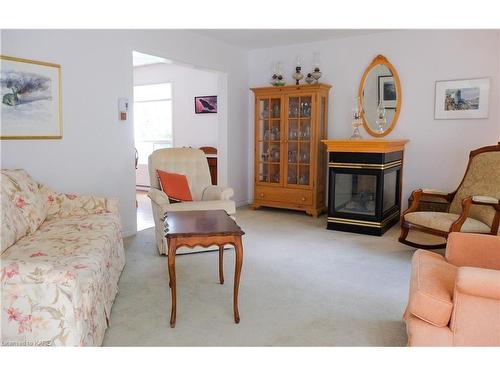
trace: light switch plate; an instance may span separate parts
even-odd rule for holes
[[[118,106],[119,118],[122,122],[123,121],[127,120],[127,116],[129,108],[129,99],[124,97],[118,99]]]

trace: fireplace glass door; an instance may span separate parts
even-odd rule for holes
[[[335,173],[335,177],[334,210],[339,213],[365,215],[372,216],[376,215],[377,175],[344,173]]]

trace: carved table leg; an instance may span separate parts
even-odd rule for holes
[[[169,280],[169,284],[171,289],[172,301],[171,312],[170,325],[171,329],[175,327],[176,319],[176,283],[175,264],[176,246],[175,241],[171,240],[169,241],[168,256],[168,262]]]
[[[224,284],[224,280],[223,265],[223,259],[224,245],[219,245],[219,278],[220,284]]]
[[[235,323],[239,323],[240,320],[238,308],[238,295],[240,279],[243,259],[243,249],[242,245],[241,236],[237,236],[235,239],[235,244],[236,260],[235,265],[234,288],[233,305],[234,313],[234,317]]]

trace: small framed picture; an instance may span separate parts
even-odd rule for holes
[[[490,83],[490,78],[480,78],[476,79],[441,81],[437,81],[435,89],[435,119],[475,119],[488,118],[489,93]]]
[[[195,113],[198,114],[213,113],[217,113],[217,96],[200,96],[194,98],[195,104]]]
[[[385,109],[396,109],[396,102],[397,96],[395,83],[394,78],[391,74],[386,76],[378,76],[378,103],[382,103]]]

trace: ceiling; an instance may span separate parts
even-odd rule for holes
[[[137,51],[133,51],[133,66],[135,67],[148,65],[162,63],[171,63],[171,61],[167,59],[156,56],[151,55],[142,53]]]
[[[305,43],[333,39],[364,35],[388,31],[384,29],[197,29],[192,31],[201,35],[207,36],[225,43],[249,50],[263,48]]]

